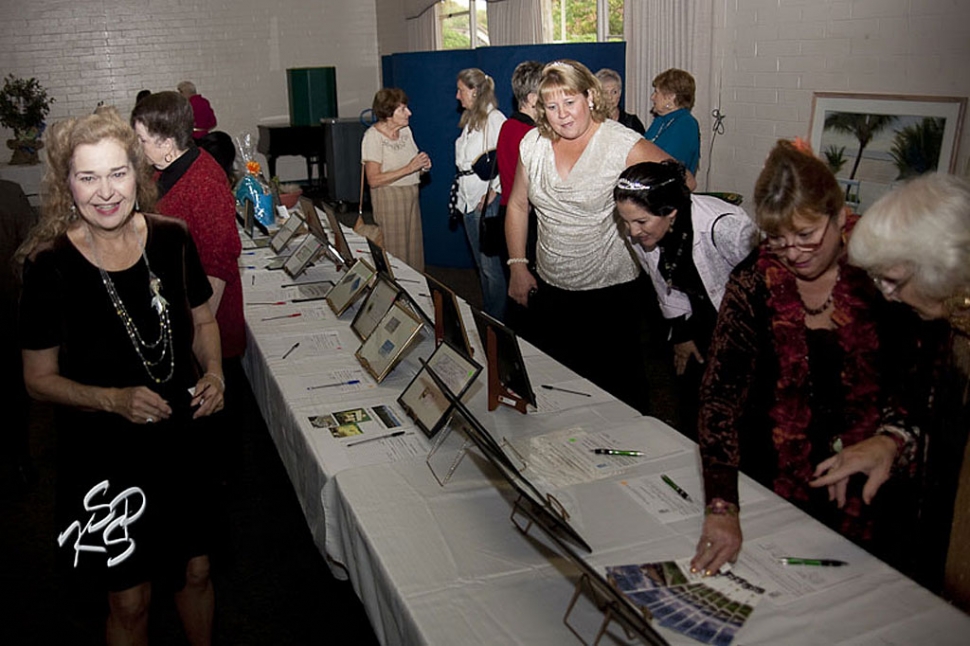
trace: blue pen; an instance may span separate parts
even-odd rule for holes
[[[355,380],[318,385],[307,387],[307,390],[311,390],[324,388],[335,387],[346,385],[355,385],[360,383],[360,380],[355,379]]]

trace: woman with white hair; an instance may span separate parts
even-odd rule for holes
[[[915,390],[923,397],[923,405],[914,407],[913,414],[927,416],[918,420],[926,434],[922,457],[920,536],[915,577],[932,590],[940,592],[966,610],[970,609],[970,462],[967,454],[970,405],[970,182],[957,176],[935,173],[918,177],[882,197],[861,218],[849,245],[850,262],[868,271],[886,298],[908,304],[927,324],[927,334],[938,342],[922,344],[934,355],[929,362],[931,378],[921,375]],[[849,477],[852,467],[847,465],[835,475]]]

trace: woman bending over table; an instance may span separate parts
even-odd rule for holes
[[[891,452],[899,468],[911,460],[916,442],[894,420],[889,394],[903,376],[892,368],[907,355],[905,343],[887,340],[889,331],[904,327],[907,312],[890,310],[864,271],[847,264],[845,244],[851,224],[840,186],[823,162],[787,141],[779,141],[769,156],[755,186],[756,223],[766,235],[765,242],[733,271],[717,319],[700,396],[699,435],[707,506],[702,533],[691,567],[710,573],[738,555],[742,539],[739,515],[738,482],[739,469],[849,538],[878,553],[883,546],[877,542],[877,510],[870,505],[880,478],[877,474],[829,486],[811,486],[818,465],[835,455],[847,460],[874,447]]]
[[[218,328],[208,304],[212,291],[184,222],[140,211],[154,200],[155,188],[136,134],[112,108],[52,125],[46,139],[48,160],[42,219],[18,254],[25,259],[21,322],[25,383],[32,397],[57,404],[55,420],[58,434],[57,560],[71,575],[106,591],[109,611],[106,630],[108,644],[147,643],[148,610],[153,592],[172,591],[190,644],[199,645],[211,642],[214,594],[209,576],[210,494],[205,464],[198,449],[206,417],[222,408],[224,391]]]
[[[614,190],[617,211],[626,228],[631,248],[650,277],[663,315],[670,325],[669,340],[673,343],[674,367],[678,379],[679,431],[696,440],[696,414],[700,381],[717,315],[730,273],[754,248],[758,240],[757,228],[746,212],[715,197],[692,195],[686,184],[686,171],[679,162],[669,160],[660,163],[646,162],[629,167],[621,175]]]

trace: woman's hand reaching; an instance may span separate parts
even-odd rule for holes
[[[742,538],[739,518],[736,514],[708,514],[705,518],[700,539],[697,546],[695,554],[691,562],[691,571],[696,572],[702,572],[708,576],[714,574],[727,562],[736,562],[741,548]]]

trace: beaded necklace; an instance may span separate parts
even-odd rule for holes
[[[161,293],[162,287],[161,281],[151,270],[144,247],[140,242],[141,255],[149,275],[149,289],[152,295],[151,305],[159,317],[159,330],[157,340],[150,342],[145,341],[126,308],[109,274],[103,267],[99,252],[88,225],[86,229],[88,243],[91,246],[102,281],[118,316],[123,324],[134,349],[149,376],[156,384],[168,383],[174,373],[175,362],[168,303]],[[163,363],[167,357],[168,371],[164,377],[157,376],[154,370],[160,367],[163,372],[165,368]],[[147,352],[158,356],[153,359],[145,356]]]

